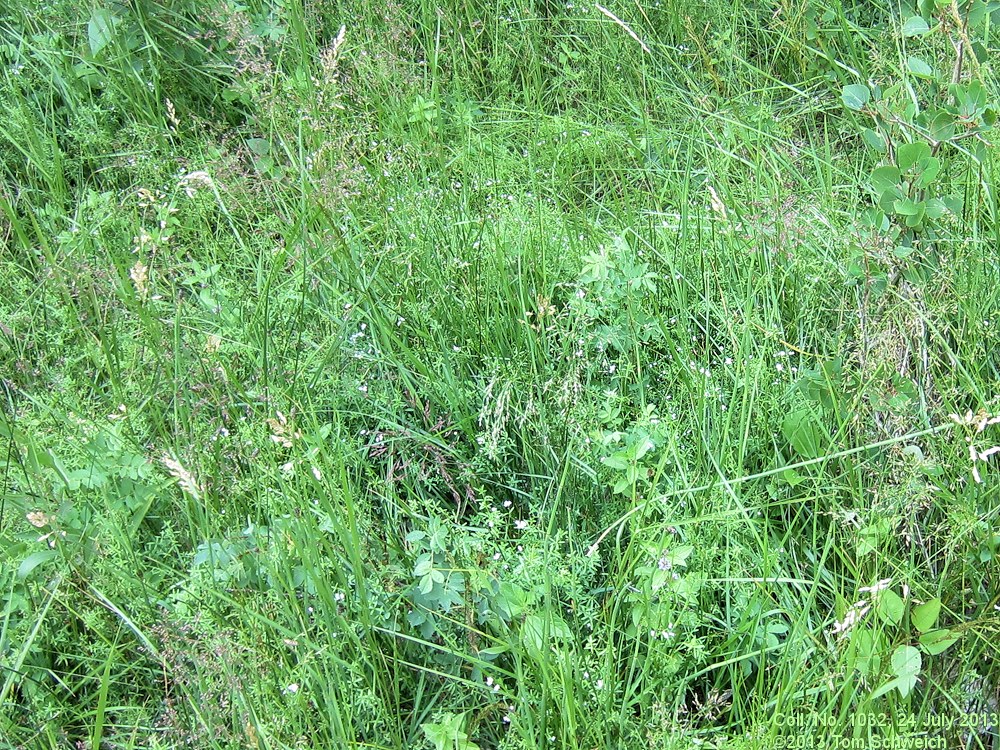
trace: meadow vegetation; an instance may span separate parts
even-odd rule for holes
[[[575,0],[129,0],[19,0],[0,7],[0,748],[141,748],[620,749],[829,747],[938,740],[950,748],[998,748],[1000,728],[1000,270],[994,111],[1000,3],[981,0],[643,0],[595,5]]]

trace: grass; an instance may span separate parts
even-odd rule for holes
[[[732,748],[917,746],[996,748],[1000,723],[997,440],[998,335],[996,166],[985,102],[925,157],[907,144],[926,143],[936,100],[953,120],[962,95],[994,102],[992,5],[956,3],[983,61],[954,63],[963,39],[943,8],[837,2],[659,2],[603,6],[542,2],[216,4],[143,0],[129,5],[20,4],[0,11],[0,346],[2,473],[0,494],[0,747],[25,748]],[[925,159],[903,175],[908,152]]]

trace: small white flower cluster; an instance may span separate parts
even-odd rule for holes
[[[198,170],[179,177],[178,182],[178,186],[183,189],[188,198],[193,198],[200,189],[214,189],[214,182],[211,176],[208,172],[202,170]]]
[[[867,593],[871,595],[871,600],[860,600],[851,605],[842,620],[834,624],[830,634],[843,638],[856,625],[860,622],[871,609],[874,599],[891,585],[891,579],[886,578],[881,580],[870,586],[860,588],[859,593]],[[908,594],[908,589],[904,586],[904,596]]]
[[[652,628],[649,632],[649,637],[654,640],[658,639],[667,640],[671,640],[676,637],[675,623],[669,623],[666,629],[658,631]]]
[[[983,410],[975,415],[970,409],[964,417],[951,413],[950,418],[957,424],[975,428],[975,435],[981,434],[987,426],[1000,424],[1000,416],[989,417]],[[972,464],[972,476],[977,485],[983,482],[979,469],[978,463],[986,463],[991,456],[1000,453],[1000,446],[994,446],[980,451],[973,443],[973,435],[969,435],[965,438],[969,444],[969,453]]]

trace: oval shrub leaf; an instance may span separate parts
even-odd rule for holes
[[[870,146],[879,153],[886,153],[887,149],[886,142],[882,135],[871,129],[865,129],[862,134],[864,141]]]
[[[903,600],[892,590],[886,590],[881,593],[877,607],[877,611],[880,616],[891,625],[898,625],[902,619],[904,608]]]
[[[914,56],[910,56],[907,61],[907,68],[911,74],[920,78],[927,79],[935,79],[934,70],[927,62],[920,58]]]
[[[941,653],[946,650],[960,638],[947,629],[933,630],[922,635],[918,639],[921,647],[928,655],[933,656]]]
[[[871,93],[868,87],[862,84],[851,84],[844,87],[841,98],[845,106],[852,110],[859,111],[871,100]]]
[[[909,645],[901,645],[893,653],[890,660],[892,670],[895,675],[899,677],[914,676],[919,674],[922,664],[922,659],[918,649]]]
[[[902,29],[902,33],[904,37],[914,37],[923,35],[929,33],[930,28],[926,21],[920,16],[912,16],[904,22]]]
[[[911,622],[916,629],[922,633],[926,633],[932,629],[937,621],[941,608],[941,602],[939,598],[934,598],[914,608],[911,613]]]

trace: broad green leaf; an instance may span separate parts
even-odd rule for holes
[[[891,669],[896,676],[901,677],[919,674],[922,664],[922,659],[918,649],[909,645],[901,645],[895,649],[890,660]]]
[[[903,198],[894,202],[893,206],[896,213],[901,216],[909,216],[922,214],[924,208],[922,202],[916,202],[908,198]]]
[[[949,629],[937,629],[923,634],[918,639],[921,646],[928,655],[933,656],[941,653],[947,649],[959,639],[959,636],[954,634]]]
[[[920,170],[920,175],[917,181],[917,188],[923,188],[929,186],[937,176],[941,167],[940,160],[935,157],[929,157],[920,161],[918,166]]]
[[[916,212],[906,216],[905,221],[906,225],[911,228],[915,228],[921,225],[926,211],[926,204],[922,201],[917,204],[917,210]]]
[[[821,455],[823,450],[823,434],[812,413],[809,409],[800,409],[788,415],[782,423],[782,432],[795,451],[806,458],[815,458]]]
[[[663,557],[665,558],[670,568],[686,566],[688,559],[695,549],[692,545],[681,545],[664,553]]]
[[[912,37],[921,36],[929,32],[930,28],[925,20],[920,16],[912,16],[904,22],[902,29],[902,33],[904,37]]]
[[[905,607],[903,601],[896,593],[891,590],[885,590],[880,593],[876,610],[881,617],[890,624],[895,626],[901,622]]]
[[[907,69],[916,77],[926,79],[932,79],[936,77],[933,69],[927,62],[920,58],[911,55],[907,60]]]
[[[955,119],[954,115],[946,111],[942,110],[935,113],[930,117],[926,126],[931,138],[937,141],[946,141],[951,139],[955,135],[956,127]]]
[[[655,449],[655,445],[648,437],[644,437],[639,440],[635,447],[635,451],[634,451],[636,460],[643,458],[649,451]]]
[[[943,201],[937,198],[932,198],[926,201],[927,207],[926,212],[928,217],[932,219],[937,219],[943,216],[947,211],[947,207]]]
[[[442,715],[440,723],[427,723],[421,724],[421,729],[435,750],[479,750],[479,746],[468,739],[468,735],[464,730],[465,714],[449,714]]]
[[[926,633],[933,628],[938,618],[941,608],[941,602],[939,598],[935,598],[913,608],[911,612],[911,622],[916,629],[922,633]]]
[[[900,693],[902,697],[906,697],[916,684],[917,680],[916,674],[903,677],[898,677],[883,685],[872,693],[871,698],[874,699],[892,691],[896,690]]]
[[[856,543],[856,555],[861,556],[878,550],[883,541],[890,535],[894,524],[887,518],[882,518],[874,522],[865,526],[858,531],[858,537]]]
[[[931,150],[929,145],[921,141],[904,144],[899,147],[897,151],[897,163],[900,171],[905,172],[922,160],[927,159],[931,157]]]
[[[602,457],[601,462],[607,466],[615,470],[624,471],[628,469],[630,464],[623,455],[623,452],[620,451],[610,456]]]
[[[988,10],[987,4],[981,0],[975,0],[968,4],[968,10],[965,22],[969,28],[976,28],[985,20]]]
[[[866,143],[879,153],[886,153],[887,149],[887,145],[883,136],[870,128],[867,128],[863,131],[862,136]]]
[[[845,106],[852,110],[859,111],[871,100],[871,93],[868,87],[862,84],[851,84],[844,87],[841,98]]]
[[[807,481],[806,478],[801,475],[794,469],[787,469],[780,474],[780,475],[783,480],[793,487]]]
[[[96,56],[114,39],[115,28],[119,20],[109,9],[95,9],[88,22],[88,43],[91,56]]]
[[[653,570],[651,581],[651,588],[653,591],[657,591],[665,585],[672,579],[673,571],[669,570],[662,570],[658,568]]]
[[[987,46],[977,39],[972,40],[972,52],[976,57],[976,62],[981,64],[990,59],[990,51]]]
[[[988,95],[982,84],[978,81],[973,81],[967,86],[953,86],[951,90],[959,104],[959,117],[968,120],[973,120],[982,115],[988,105]]]
[[[873,191],[880,197],[888,192],[895,193],[899,192],[899,184],[901,177],[900,170],[894,166],[884,166],[875,169],[872,173],[870,179]]]
[[[861,628],[857,628],[850,633],[850,656],[853,660],[853,668],[866,677],[877,673],[881,666],[881,658],[878,652],[876,635],[870,630]]]
[[[477,653],[478,657],[488,662],[492,662],[499,656],[510,651],[510,646],[506,645],[505,645],[482,648]]]
[[[251,138],[246,141],[248,147],[251,151],[259,156],[264,156],[268,155],[271,149],[271,144],[267,139],[259,138]]]
[[[573,638],[572,632],[568,625],[562,618],[555,614],[550,614],[548,618],[535,614],[526,617],[521,629],[522,642],[539,652],[545,647],[546,639],[571,642]]]
[[[499,612],[505,621],[520,616],[528,604],[529,600],[528,593],[514,583],[504,582],[499,585],[499,591],[495,596],[493,602],[493,608]]]
[[[419,589],[422,594],[429,595],[433,591],[434,585],[434,579],[431,573],[422,577],[420,582]]]
[[[416,577],[421,577],[427,575],[433,570],[434,566],[432,555],[429,553],[424,553],[418,557],[414,567],[413,574]]]
[[[944,196],[941,200],[944,205],[953,215],[957,216],[961,215],[964,204],[963,196],[957,195],[952,196]]]

